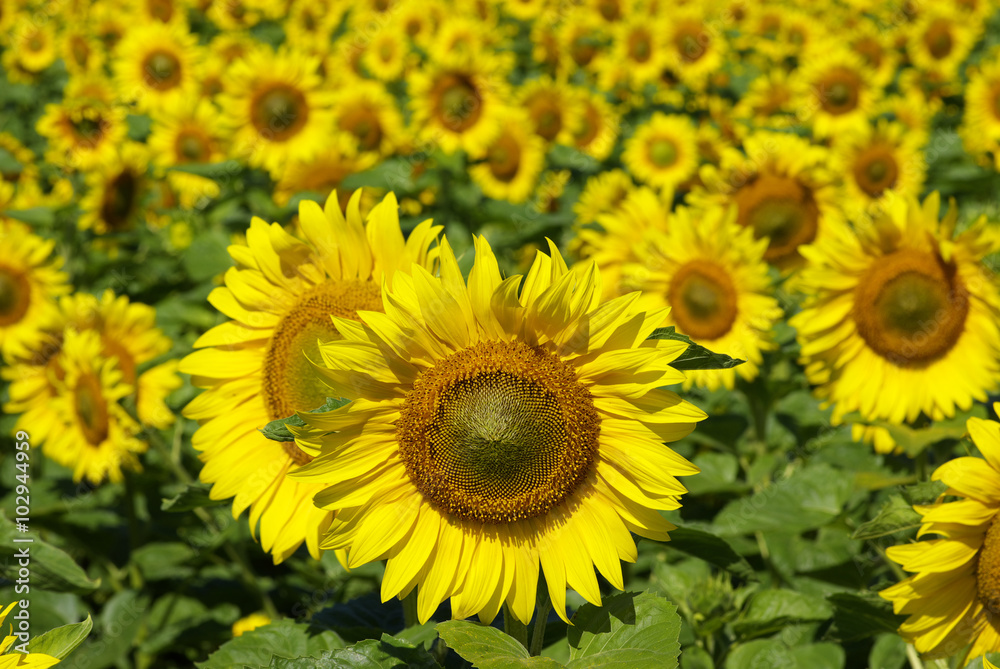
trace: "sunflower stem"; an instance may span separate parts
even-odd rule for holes
[[[530,656],[536,656],[540,655],[544,643],[545,631],[549,613],[552,609],[552,605],[547,588],[542,581],[539,588],[539,593],[536,599],[536,612],[529,652]]]
[[[528,642],[527,625],[521,622],[514,616],[507,603],[505,602],[503,607],[504,611],[504,632],[518,641],[523,647],[528,648]]]
[[[906,655],[910,665],[911,669],[924,669],[924,666],[915,648],[912,644],[906,644]]]
[[[404,620],[404,627],[408,628],[418,624],[417,589],[415,586],[410,592],[402,601]]]

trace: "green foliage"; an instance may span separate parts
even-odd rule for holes
[[[299,427],[303,427],[307,424],[297,415],[294,415],[287,418],[279,419],[270,422],[263,428],[259,430],[266,438],[276,441],[283,442],[293,442],[295,438],[293,434],[288,430],[288,426]],[[349,400],[341,398],[327,398],[326,402],[320,407],[307,413],[321,413],[331,411],[341,407],[349,403]]]
[[[680,341],[688,344],[688,348],[676,359],[671,363],[672,367],[683,371],[698,370],[729,369],[744,363],[742,359],[736,359],[724,354],[715,353],[700,345],[695,343],[687,336],[676,332],[674,326],[669,326],[656,329],[647,339],[666,339]]]
[[[29,642],[27,648],[28,652],[46,654],[63,660],[84,641],[90,633],[93,627],[92,617],[88,616],[83,622],[61,626],[34,637]]]
[[[305,658],[312,660],[320,659],[326,652],[346,648],[343,640],[334,632],[315,629],[308,625],[288,620],[281,620],[246,632],[224,644],[205,661],[197,664],[198,669],[227,669],[240,666],[264,667],[271,666],[274,659],[301,660]],[[299,665],[276,665],[280,666],[301,666]]]

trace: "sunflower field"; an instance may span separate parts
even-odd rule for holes
[[[152,0],[0,0],[0,669],[339,668],[958,669],[1000,662],[1000,338],[1000,0]]]

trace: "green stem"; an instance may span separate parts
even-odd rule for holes
[[[506,602],[503,607],[504,613],[504,632],[518,641],[523,647],[528,648],[528,641],[527,626],[516,619]]]
[[[918,480],[923,481],[928,481],[927,470],[927,455],[926,451],[921,451],[916,457],[916,463]]]
[[[543,586],[540,590],[545,589],[538,594],[536,605],[536,612],[529,652],[531,656],[539,656],[543,647],[548,615],[552,608],[551,602],[547,588]]]
[[[402,600],[404,619],[404,627],[408,628],[418,624],[417,589],[415,586],[406,597]]]

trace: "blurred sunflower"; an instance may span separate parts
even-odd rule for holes
[[[366,47],[360,61],[365,70],[373,77],[384,82],[396,81],[402,77],[406,63],[406,59],[409,52],[405,38],[402,32],[402,27],[396,24],[390,24],[378,31]]]
[[[695,187],[689,196],[692,202],[707,209],[713,204],[736,204],[738,211],[737,221],[742,225],[752,227],[756,238],[768,237],[769,243],[764,259],[782,270],[794,269],[804,264],[798,248],[823,237],[825,229],[843,220],[837,204],[837,187],[833,174],[828,170],[829,151],[793,135],[759,130],[744,139],[743,152],[725,151],[720,167],[709,165],[702,168],[700,175],[704,185]]]
[[[92,170],[113,161],[119,148],[126,138],[128,128],[125,114],[119,109],[115,109],[101,102],[84,99],[81,87],[88,82],[72,79],[66,86],[66,99],[58,103],[46,104],[44,113],[37,123],[37,132],[48,140],[47,161],[68,170]]]
[[[59,53],[54,23],[47,21],[34,21],[25,13],[7,37],[10,41],[9,47],[4,49],[0,61],[4,68],[7,80],[13,83],[34,84],[39,74],[54,63]]]
[[[43,653],[22,653],[18,651],[8,652],[20,638],[12,634],[0,636],[0,669],[47,669],[59,663],[60,659]],[[4,621],[18,603],[13,602],[5,606],[0,604],[0,630],[2,630]]]
[[[386,156],[392,153],[404,132],[402,116],[392,95],[378,82],[360,81],[338,92],[333,102],[332,112],[336,127],[352,136],[359,150],[363,152],[370,151]]]
[[[908,133],[905,126],[882,119],[877,124],[869,124],[863,132],[851,133],[838,139],[834,149],[834,169],[842,174],[844,211],[851,220],[870,215],[882,204],[887,192],[891,192],[894,197],[915,198],[922,192],[926,170],[926,162],[922,153],[923,138],[918,134]]]
[[[429,248],[441,228],[424,221],[403,242],[394,196],[390,195],[369,213],[367,227],[361,220],[359,191],[352,196],[344,218],[335,192],[322,210],[314,201],[302,201],[298,217],[306,242],[294,237],[278,226],[255,218],[247,234],[247,244],[229,247],[237,266],[226,271],[226,286],[214,289],[208,300],[231,320],[208,331],[194,345],[199,349],[182,360],[180,370],[191,375],[193,384],[208,389],[189,403],[182,414],[202,424],[191,441],[205,463],[200,479],[212,485],[212,499],[233,499],[234,518],[250,507],[250,526],[255,535],[259,524],[261,546],[281,563],[305,541],[312,556],[319,558],[319,535],[331,522],[332,513],[314,507],[310,499],[323,487],[284,476],[313,459],[293,444],[268,440],[256,429],[271,421],[318,408],[332,393],[310,360],[319,360],[317,342],[342,336],[330,319],[331,314],[357,320],[359,310],[383,310],[379,287],[392,281],[416,263],[432,269],[434,255]]]
[[[333,94],[323,89],[323,80],[318,73],[319,59],[284,47],[275,52],[270,47],[258,47],[232,65],[227,74],[226,90],[217,99],[225,114],[224,121],[232,130],[232,153],[252,166],[264,166],[277,180],[290,161],[307,161],[320,152],[332,126],[331,102]]]
[[[75,482],[86,478],[94,486],[107,479],[114,483],[122,480],[122,469],[141,470],[137,455],[146,451],[149,446],[136,436],[141,429],[120,404],[120,400],[132,394],[133,387],[125,383],[116,357],[106,357],[98,331],[90,330],[79,332],[71,328],[66,331],[60,355],[60,366],[65,376],[55,381],[57,393],[49,405],[51,413],[47,437],[42,447],[45,454],[54,461],[72,469]]]
[[[77,223],[81,230],[92,230],[97,234],[118,233],[136,227],[140,221],[145,221],[146,213],[142,206],[150,185],[147,177],[148,151],[145,145],[130,142],[123,146],[113,160],[86,174],[87,193],[80,199],[81,215]]]
[[[594,567],[615,587],[622,588],[621,560],[635,561],[637,551],[631,533],[664,541],[673,527],[656,510],[677,508],[685,489],[674,476],[697,473],[696,468],[662,443],[687,435],[706,414],[660,386],[681,381],[684,375],[668,365],[686,348],[680,342],[644,340],[663,320],[665,309],[647,314],[634,309],[632,295],[601,305],[600,274],[593,264],[580,272],[570,271],[550,241],[551,257],[539,252],[527,275],[502,278],[489,244],[480,236],[467,286],[448,243],[442,242],[440,277],[417,267],[382,290],[387,313],[361,312],[360,323],[336,319],[343,338],[320,346],[324,376],[339,393],[359,396],[351,405],[323,414],[309,414],[296,442],[316,458],[292,476],[322,488],[314,501],[337,516],[321,542],[325,548],[346,550],[349,567],[387,559],[381,590],[382,600],[416,591],[418,620],[426,622],[444,599],[451,598],[451,617],[492,620],[505,602],[515,618],[525,624],[532,619],[539,576],[543,573],[555,612],[564,619],[567,585],[598,606],[601,595]]]
[[[796,72],[794,78],[799,122],[811,125],[813,135],[818,138],[835,137],[846,131],[861,130],[868,122],[879,100],[882,89],[874,85],[874,76],[860,55],[846,48],[827,43],[817,46],[811,55]]]
[[[1000,291],[981,263],[984,256],[1000,249],[1000,240],[988,227],[984,215],[960,234],[955,233],[957,211],[953,208],[939,221],[940,199],[936,192],[919,205],[915,200],[899,197],[887,198],[883,216],[856,224],[857,233],[847,229],[801,251],[811,262],[800,275],[808,299],[802,311],[789,321],[797,329],[803,364],[818,396],[834,405],[834,421],[856,410],[867,420],[882,420],[897,424],[915,421],[921,413],[934,420],[942,420],[970,407],[973,400],[984,401],[1000,377]]]
[[[147,144],[153,156],[155,164],[162,169],[188,164],[215,163],[222,161],[225,156],[224,132],[219,124],[217,111],[208,100],[195,96],[186,99],[180,98],[165,103],[160,111],[154,114],[151,132]],[[166,178],[171,188],[177,193],[182,207],[191,208],[205,198],[216,198],[220,191],[218,183],[206,177],[174,170],[167,170]]]
[[[141,24],[128,30],[115,50],[115,81],[119,94],[123,99],[134,102],[138,111],[147,112],[161,109],[168,100],[192,95],[196,92],[195,70],[202,53],[195,35],[189,33],[183,24],[165,24],[157,21]]]
[[[796,123],[794,102],[795,92],[788,75],[782,68],[773,67],[751,81],[747,90],[733,108],[733,116],[753,127],[783,128]]]
[[[960,65],[967,57],[979,38],[982,26],[981,22],[972,20],[958,12],[952,7],[931,5],[925,8],[916,24],[909,29],[906,51],[914,67],[919,69],[933,72],[945,79],[954,79],[958,74]]]
[[[444,152],[453,152],[460,148],[470,153],[481,153],[499,133],[506,104],[509,100],[505,69],[497,59],[482,54],[479,58],[445,66],[429,64],[423,70],[415,71],[409,83],[411,99],[412,122],[426,141],[438,143]]]
[[[531,122],[522,110],[513,110],[505,115],[505,123],[499,135],[491,143],[482,156],[474,156],[482,160],[468,169],[472,180],[482,188],[484,194],[489,197],[514,203],[524,202],[532,194],[545,163],[545,141],[534,133]]]
[[[372,152],[359,153],[356,148],[357,141],[345,133],[336,133],[325,139],[324,150],[309,160],[302,161],[294,160],[285,167],[274,189],[272,197],[277,204],[283,206],[296,194],[302,192],[314,193],[325,199],[333,191],[338,190],[343,179],[350,175],[367,170],[376,165],[379,158],[377,154]],[[347,193],[342,193],[341,198],[341,208],[347,205]],[[363,197],[367,197],[371,191],[365,191]]]
[[[51,258],[55,242],[35,236],[20,225],[0,224],[0,314],[0,352],[6,361],[27,355],[42,331],[53,323],[57,316],[56,298],[70,291],[66,276],[60,269],[63,260],[59,257]]]
[[[724,61],[727,48],[724,35],[709,25],[708,7],[696,4],[684,6],[671,5],[664,15],[663,25],[665,31],[664,36],[670,48],[668,61],[668,66],[678,79],[694,90],[704,90],[708,77],[719,69]]]
[[[695,138],[695,128],[688,117],[679,115],[668,115],[657,112],[626,141],[622,161],[631,174],[641,181],[657,188],[673,188],[693,175],[698,166],[698,156]]]
[[[980,68],[969,76],[969,83],[964,93],[965,101],[965,111],[960,132],[966,150],[974,154],[989,154],[995,166],[1000,170],[1000,61],[987,60],[981,63]]]
[[[898,632],[928,659],[948,656],[971,643],[963,655],[968,661],[988,652],[1000,651],[1000,561],[998,557],[1000,529],[997,516],[1000,506],[1000,422],[970,417],[966,428],[983,457],[958,457],[939,466],[931,477],[948,485],[945,494],[958,499],[945,502],[941,497],[933,504],[913,507],[923,518],[917,538],[936,533],[940,538],[889,547],[885,554],[914,575],[880,592],[882,597],[892,602],[895,613],[909,615]],[[1000,404],[994,404],[994,411],[1000,410]]]
[[[763,351],[775,348],[771,335],[783,312],[774,296],[767,265],[763,258],[768,240],[755,238],[751,229],[737,225],[735,208],[716,207],[704,212],[682,207],[673,211],[668,229],[649,232],[649,243],[638,247],[636,262],[622,268],[622,281],[626,289],[643,291],[635,305],[650,310],[669,307],[669,320],[680,331],[713,351],[744,359],[745,363],[734,369],[688,372],[685,388],[695,385],[713,390],[721,386],[732,390],[737,374],[749,382],[758,375]]]
[[[571,144],[575,130],[579,122],[577,102],[573,89],[569,85],[546,77],[525,82],[517,92],[517,104],[528,113],[536,134],[549,143]]]
[[[60,53],[68,71],[72,74],[102,72],[106,56],[104,48],[93,34],[90,25],[76,26],[69,26],[60,37],[61,44]]]
[[[622,125],[619,116],[601,93],[578,89],[575,94],[578,108],[578,121],[573,132],[572,146],[601,162],[611,154],[621,133]]]
[[[609,25],[594,12],[581,7],[571,7],[557,30],[558,45],[560,78],[567,78],[578,70],[592,70],[595,64],[602,60],[598,57],[607,51],[610,40]]]
[[[617,208],[629,193],[637,187],[627,173],[619,168],[600,172],[588,178],[580,195],[574,207],[575,222],[578,226],[596,222],[599,216],[612,211]]]
[[[669,60],[668,46],[663,40],[664,27],[661,23],[651,19],[644,13],[636,13],[616,24],[613,30],[613,46],[611,50],[610,57],[627,68],[633,87],[640,92],[646,84],[655,83]]]

